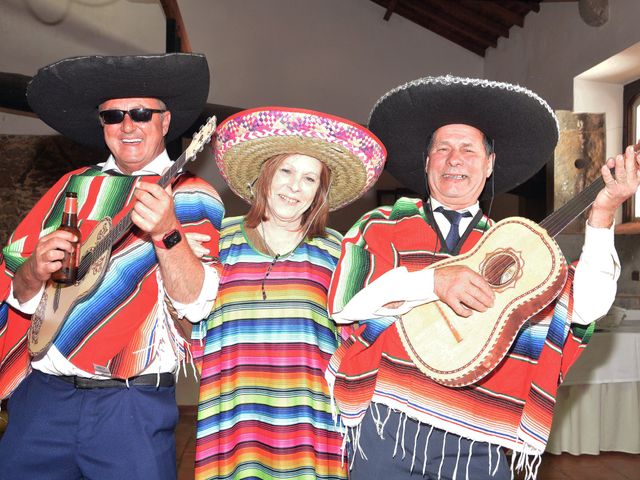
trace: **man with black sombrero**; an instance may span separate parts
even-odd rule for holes
[[[174,429],[176,425],[175,376],[180,364],[190,359],[189,342],[171,315],[195,322],[208,315],[216,295],[218,278],[212,255],[197,259],[184,239],[186,231],[209,236],[206,246],[215,256],[223,210],[218,193],[204,181],[187,173],[178,173],[164,189],[156,182],[173,164],[165,149],[165,140],[175,139],[199,117],[208,96],[209,74],[206,58],[198,54],[164,54],[120,57],[92,56],[66,59],[40,69],[28,86],[27,99],[34,112],[51,127],[81,144],[108,147],[110,155],[102,165],[80,168],[64,176],[48,191],[18,226],[4,251],[7,275],[12,281],[8,298],[0,310],[0,392],[9,398],[10,425],[0,442],[0,479],[33,478],[176,479]],[[66,191],[77,193],[79,228],[84,242],[95,227],[110,240],[100,220],[113,218],[113,245],[109,259],[92,263],[85,277],[100,277],[95,288],[71,304],[60,330],[46,349],[29,359],[26,336],[31,313],[35,325],[41,319],[43,307],[50,300],[66,306],[63,288],[56,290],[53,300],[42,292],[52,273],[60,269],[62,256],[73,248],[74,234],[58,230]]]
[[[523,87],[496,82],[447,76],[422,78],[391,90],[375,104],[368,125],[388,148],[388,171],[422,198],[400,198],[393,206],[381,207],[364,215],[344,238],[342,255],[330,288],[329,309],[337,323],[361,322],[360,330],[333,355],[327,374],[344,423],[351,432],[351,479],[400,478],[413,474],[431,479],[511,478],[512,470],[524,467],[528,478],[534,478],[549,435],[557,387],[590,338],[595,320],[607,312],[615,296],[619,264],[613,244],[613,222],[616,209],[639,188],[639,161],[631,147],[601,168],[605,186],[597,195],[588,219],[584,248],[579,264],[567,267],[557,245],[546,241],[557,270],[541,275],[548,284],[548,305],[539,300],[539,290],[522,292],[524,265],[544,264],[542,257],[528,258],[518,235],[506,236],[499,245],[472,258],[473,248],[487,245],[493,223],[480,209],[478,199],[510,190],[525,181],[551,159],[559,134],[555,114],[543,99]],[[540,227],[522,218],[523,229],[537,232]],[[468,346],[480,343],[467,362]],[[486,330],[492,343],[474,333]],[[510,322],[496,321],[508,311]],[[504,449],[513,451],[510,466]]]

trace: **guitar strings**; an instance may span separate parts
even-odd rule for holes
[[[124,233],[130,229],[132,223],[131,218],[131,210],[123,218],[103,239],[99,241],[95,248],[88,253],[81,259],[78,272],[78,279],[81,280],[86,274],[93,262],[102,256]],[[184,152],[167,170],[156,183],[164,188],[182,165],[180,165],[186,157]]]
[[[593,203],[599,192],[604,186],[604,179],[600,177],[586,188],[572,201],[568,202],[541,222],[540,225],[544,228],[553,236],[558,234]]]
[[[604,180],[600,177],[586,188],[573,200],[564,205],[544,219],[539,225],[547,230],[550,236],[555,237],[593,203],[597,195],[604,185]],[[506,255],[489,265],[483,276],[486,278],[500,278],[516,261],[512,258]]]
[[[82,257],[78,269],[78,280],[82,280],[93,262],[114,245],[122,236],[127,231],[131,228],[131,209],[116,226],[89,252]],[[200,142],[200,146],[197,151],[201,151],[204,143],[215,133],[216,117],[214,116],[207,119],[207,123],[202,126],[194,136],[194,139],[183,153],[173,163],[163,174],[157,182],[157,184],[164,188],[186,162],[196,155],[187,158],[187,153],[196,141]],[[213,127],[210,133],[203,137],[205,130],[212,122]]]

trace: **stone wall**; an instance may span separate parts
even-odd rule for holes
[[[39,198],[65,173],[82,166],[94,164],[104,160],[107,155],[106,151],[95,150],[78,145],[63,136],[0,135],[0,206],[0,244],[5,245],[10,234]]]
[[[555,150],[553,165],[553,181],[552,185],[553,199],[551,210],[554,211],[573,199],[589,185],[600,176],[600,169],[605,160],[605,114],[585,113],[575,113],[561,110],[556,112],[558,119],[560,130],[559,140]],[[564,233],[583,233],[588,210],[566,227]]]

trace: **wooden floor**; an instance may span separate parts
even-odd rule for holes
[[[598,455],[584,455],[576,456],[568,454],[556,455],[545,454],[536,480],[640,480],[640,455],[611,452]],[[183,410],[176,430],[178,474],[178,480],[193,480],[194,476],[195,432],[195,412]]]

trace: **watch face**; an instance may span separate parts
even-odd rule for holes
[[[181,241],[182,238],[180,232],[177,230],[173,230],[173,231],[166,235],[162,240],[166,248],[169,249],[171,248]]]

